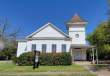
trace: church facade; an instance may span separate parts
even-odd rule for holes
[[[70,52],[72,57],[72,60],[86,60],[86,51],[89,46],[89,45],[86,44],[86,27],[87,21],[86,21],[81,18],[76,14],[67,24],[68,34],[65,33],[58,28],[53,24],[52,23],[48,23],[43,26],[31,34],[27,36],[24,40],[20,40],[18,41],[17,56],[18,58],[22,53],[27,52],[29,52],[33,50],[36,50],[41,52],[42,53],[57,53],[66,52]]]

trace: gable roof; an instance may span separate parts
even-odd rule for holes
[[[62,31],[54,25],[51,23],[49,22],[47,23],[43,26],[31,34],[26,37],[26,38],[30,38],[31,37],[37,33],[42,30],[48,26],[51,26],[52,27],[60,33],[66,37],[69,37],[69,35],[68,35]]]

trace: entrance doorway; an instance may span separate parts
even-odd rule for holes
[[[82,60],[82,55],[81,50],[78,50],[74,51],[74,60]]]
[[[80,49],[73,49],[72,52],[72,60],[75,61],[73,60],[78,61],[86,60],[86,49],[78,48]]]

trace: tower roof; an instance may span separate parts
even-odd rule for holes
[[[72,24],[77,23],[83,23],[88,22],[83,19],[76,13],[73,17],[68,23],[74,23]]]

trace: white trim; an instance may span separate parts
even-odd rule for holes
[[[86,32],[84,31],[80,30],[82,31],[68,31],[71,32]]]
[[[36,37],[38,38],[32,37],[34,38],[28,38],[28,40],[70,40],[70,38],[58,37]]]
[[[32,36],[34,35],[49,25],[50,25],[55,29],[65,36],[65,37],[69,37],[70,36],[65,33],[61,31],[61,30],[51,23],[48,22],[48,23],[43,26],[31,34],[26,37],[26,39],[27,39]]]
[[[15,40],[18,42],[26,42],[28,40],[23,39],[25,40],[22,39],[20,40]]]
[[[87,24],[89,22],[78,22],[70,23],[70,22],[66,24]]]

